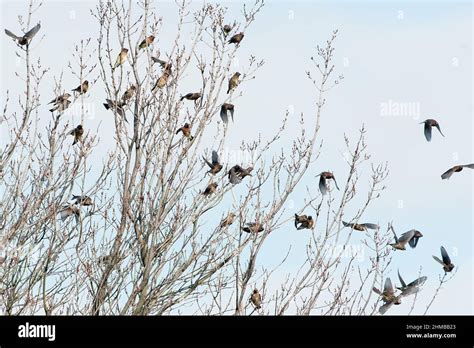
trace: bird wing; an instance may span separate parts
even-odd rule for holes
[[[408,287],[414,286],[419,287],[423,285],[426,282],[427,278],[426,276],[423,276],[419,278],[408,284]]]
[[[378,288],[374,287],[373,288],[372,290],[379,295],[382,295],[382,293]]]
[[[393,286],[389,277],[387,277],[385,282],[384,287],[383,293],[386,294],[393,294],[394,292]]]
[[[234,106],[232,106],[229,110],[231,115],[232,120],[234,123]],[[474,164],[473,165],[474,167]]]
[[[221,107],[220,116],[223,122],[226,124],[228,123],[227,108],[226,109],[225,105],[222,105]]]
[[[383,315],[384,313],[385,315],[386,311],[394,304],[391,302],[389,302],[383,305],[379,308],[379,313]]]
[[[444,135],[441,130],[439,124],[437,124],[436,127],[442,136],[444,137]]]
[[[406,284],[400,274],[398,270],[398,276],[400,283],[403,288],[406,288]]]
[[[390,228],[392,231],[394,235],[395,241],[395,243],[398,243],[399,240],[394,230],[393,225],[390,224]]]
[[[376,230],[380,228],[379,225],[371,223],[363,223],[365,224],[361,224],[365,227],[369,229],[373,229]]]
[[[242,180],[236,173],[235,169],[234,168],[231,168],[230,172],[229,170],[229,179],[232,184],[237,184],[241,182]]]
[[[29,39],[31,40],[38,32],[39,31],[41,27],[40,23],[39,23],[24,35],[24,38]]]
[[[474,169],[474,163],[466,165],[461,166],[463,167],[473,169]]]
[[[413,237],[415,233],[415,230],[411,230],[402,234],[398,240],[398,242],[405,244],[410,241]]]
[[[431,126],[426,122],[424,126],[424,134],[427,141],[431,141]]]
[[[444,266],[445,265],[443,261],[436,256],[433,255],[433,258],[439,263]]]
[[[327,193],[327,189],[326,180],[323,176],[320,176],[319,187],[320,190],[323,195],[325,195]]]
[[[339,190],[340,190],[337,184],[337,182],[334,176],[333,177],[333,178],[335,185],[338,191]]]
[[[14,34],[10,31],[7,29],[5,29],[5,31],[6,35],[7,35],[16,40],[22,39],[21,38]]]
[[[444,264],[450,264],[451,262],[451,260],[446,250],[442,245],[441,248],[440,247],[443,263]]]
[[[352,229],[353,224],[342,221],[343,226],[346,227],[351,227]]]
[[[450,169],[446,171],[446,172],[441,175],[441,178],[444,179],[449,179],[452,175],[454,172],[453,168],[450,168]]]
[[[214,149],[212,152],[212,164],[214,165],[219,163],[219,157],[216,151]]]

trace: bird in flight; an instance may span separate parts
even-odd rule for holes
[[[297,215],[296,212],[294,216],[295,218],[294,224],[297,229],[297,230],[306,229],[312,229],[314,225],[314,221],[312,217],[313,216],[305,215]]]
[[[404,297],[417,293],[420,289],[421,286],[426,282],[427,278],[426,276],[423,276],[407,284],[405,282],[401,276],[399,271],[398,270],[398,275],[401,286],[396,288],[403,292],[399,296]]]
[[[344,227],[349,227],[352,229],[359,231],[367,231],[367,229],[372,229],[376,230],[379,229],[379,225],[371,223],[364,223],[360,224],[356,223],[349,223],[342,221]]]
[[[441,177],[444,181],[444,179],[449,179],[453,174],[457,172],[460,172],[464,169],[462,168],[467,168],[474,169],[474,163],[470,163],[472,164],[461,165],[457,165],[451,168],[441,175]]]
[[[324,195],[327,193],[328,189],[327,180],[332,179],[334,182],[337,189],[338,191],[339,189],[335,177],[332,172],[323,172],[318,175],[319,177],[320,175],[319,188],[320,190],[323,195]]]
[[[383,291],[381,291],[375,287],[373,287],[373,291],[380,295],[384,303],[379,309],[379,314],[384,314],[393,304],[397,305],[401,304],[401,300],[400,296],[396,296],[395,294],[395,290],[391,282],[390,278],[386,278]]]
[[[19,45],[23,46],[29,44],[29,43],[38,32],[39,31],[41,27],[40,23],[38,23],[38,24],[22,36],[17,36],[7,29],[5,29],[5,33],[10,37],[16,41]]]
[[[240,228],[245,232],[250,233],[258,233],[264,231],[264,227],[258,222],[250,222],[245,224],[245,227]]]
[[[228,123],[228,114],[229,112],[232,119],[233,122],[234,120],[234,105],[229,103],[225,103],[221,105],[220,116],[223,122],[226,124]]]
[[[443,270],[446,272],[451,272],[454,268],[455,267],[450,258],[446,250],[443,246],[440,247],[442,259],[441,261],[438,257],[433,255],[433,258],[439,263],[443,266]]]
[[[407,242],[409,244],[411,248],[415,248],[417,245],[419,238],[423,237],[423,234],[419,231],[413,229],[404,233],[398,238],[393,228],[393,226],[389,226],[394,234],[395,239],[395,243],[390,243],[388,244],[397,250],[406,250],[406,246]]]
[[[223,166],[219,161],[219,157],[216,151],[213,150],[212,153],[212,158],[210,163],[204,156],[203,158],[205,162],[210,168],[211,169],[207,172],[213,175],[214,175],[218,173],[222,170]]]
[[[244,168],[238,165],[234,165],[228,172],[228,176],[230,183],[234,184],[238,184],[239,183],[247,176],[252,176],[251,172],[254,168],[251,166],[247,168]]]
[[[432,119],[428,119],[424,121],[419,124],[424,124],[424,133],[425,137],[428,142],[431,141],[432,133],[432,127],[436,127],[442,136],[444,137],[444,135],[441,131],[439,124],[436,120]]]
[[[82,135],[83,137],[84,130],[82,125],[78,125],[77,127],[72,130],[69,134],[70,135],[74,136],[74,140],[73,145],[74,145],[78,142],[82,140]]]
[[[176,131],[176,134],[179,134],[179,132],[182,132],[184,137],[191,141],[195,138],[191,135],[191,127],[189,123],[185,123],[183,126]]]

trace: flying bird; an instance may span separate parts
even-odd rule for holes
[[[124,63],[127,59],[128,53],[128,49],[126,48],[122,48],[121,51],[118,56],[115,64],[113,68],[113,70]]]
[[[423,237],[423,234],[419,231],[413,229],[404,233],[398,238],[393,228],[393,226],[389,227],[391,228],[394,234],[395,239],[395,243],[389,243],[389,245],[398,250],[406,250],[406,246],[407,242],[409,244],[411,248],[415,248],[417,245],[419,238]]]
[[[17,36],[7,29],[5,29],[5,34],[14,39],[20,45],[27,45],[39,31],[41,27],[40,23],[38,23],[38,24],[22,36]]]
[[[184,137],[191,141],[195,138],[191,135],[191,127],[189,123],[185,123],[184,126],[183,126],[176,131],[176,134],[179,134],[179,132],[182,132]]]
[[[160,64],[161,68],[163,68],[166,73],[171,74],[171,70],[172,64],[173,63],[165,61],[160,59],[156,57],[151,57],[152,61],[155,63],[156,63]]]
[[[244,33],[242,32],[239,33],[234,35],[230,38],[229,43],[233,43],[237,45],[240,44],[240,43],[244,37]]]
[[[258,233],[264,231],[264,228],[260,223],[256,222],[252,222],[244,224],[247,226],[240,228],[244,231],[248,233]]]
[[[261,295],[257,289],[254,289],[252,293],[250,298],[250,302],[253,304],[256,309],[261,309],[262,300],[262,296]]]
[[[209,162],[204,156],[203,158],[205,162],[210,168],[211,169],[207,172],[213,175],[214,175],[218,173],[222,170],[223,166],[223,165],[219,163],[219,157],[216,151],[213,150],[212,153],[212,157],[211,161],[213,162]]]
[[[49,104],[59,104],[70,98],[72,96],[68,93],[65,93],[57,97],[48,103]]]
[[[93,203],[92,199],[88,196],[73,195],[71,200],[75,200],[74,204],[78,204],[84,206],[89,206],[93,205]]]
[[[69,134],[70,135],[74,136],[74,140],[73,144],[74,146],[77,142],[82,140],[82,135],[83,137],[84,130],[82,125],[78,125],[77,127],[72,130]]]
[[[239,83],[239,77],[242,75],[238,72],[237,72],[233,74],[233,75],[229,80],[227,94],[231,93],[229,92],[231,91],[237,87]]]
[[[440,248],[441,252],[442,260],[441,260],[436,256],[433,255],[433,258],[443,266],[443,270],[446,272],[451,272],[454,268],[455,267],[450,258],[446,250],[442,245]]]
[[[194,93],[188,93],[185,95],[181,96],[180,101],[182,101],[184,99],[191,100],[196,102],[200,97],[201,99],[202,94],[198,92]]]
[[[393,304],[397,305],[401,304],[401,300],[400,296],[396,296],[395,294],[395,290],[391,282],[390,278],[386,278],[386,280],[384,286],[383,292],[382,292],[378,289],[374,287],[373,286],[373,291],[377,293],[377,294],[381,296],[384,303],[379,309],[379,314],[384,314]]]
[[[60,115],[63,112],[70,106],[71,103],[72,102],[66,99],[65,99],[60,102],[55,104],[52,109],[48,110],[51,112],[57,111]]]
[[[143,49],[147,47],[152,44],[155,38],[155,36],[153,35],[151,35],[147,37],[140,43],[139,48],[139,49]]]
[[[234,213],[230,212],[220,223],[220,228],[223,228],[232,225],[234,221],[236,215]]]
[[[73,216],[75,217],[77,223],[79,222],[80,214],[80,210],[78,207],[71,205],[65,205],[67,206],[63,206],[59,212],[60,217],[62,221],[65,221],[68,217]]]
[[[124,117],[126,121],[127,121],[125,117],[125,111],[123,107],[126,105],[123,101],[120,102],[114,101],[110,99],[106,99],[106,103],[103,104],[104,106],[107,110],[111,109],[115,112],[122,117]]]
[[[88,80],[84,80],[78,87],[72,90],[76,95],[77,92],[79,96],[80,95],[83,94],[87,92],[89,88],[89,84]]]
[[[431,141],[432,133],[432,127],[436,127],[442,136],[444,137],[444,134],[441,132],[439,124],[436,120],[432,119],[428,119],[424,121],[419,124],[424,124],[424,134],[427,141]]]
[[[380,227],[376,224],[370,223],[364,223],[360,224],[356,223],[349,223],[342,221],[344,227],[349,227],[352,229],[359,231],[367,231],[367,229],[371,229],[378,230],[379,228]]]
[[[426,276],[421,276],[423,277],[418,278],[407,285],[404,281],[400,274],[398,270],[398,275],[401,286],[396,288],[402,292],[399,297],[404,297],[417,293],[420,289],[421,286],[426,282],[427,278]]]
[[[202,193],[204,196],[208,196],[216,192],[218,185],[217,183],[211,182]]]
[[[332,179],[334,182],[337,189],[339,190],[335,177],[332,172],[323,172],[318,175],[319,177],[320,175],[319,188],[320,190],[323,195],[324,195],[327,193],[328,189],[327,180]]]
[[[470,164],[462,165],[457,165],[451,168],[441,175],[441,178],[444,179],[448,179],[456,172],[460,172],[464,169],[462,168],[467,168],[474,169],[474,163]]]
[[[247,168],[244,168],[238,165],[234,165],[228,172],[228,176],[230,183],[234,184],[238,184],[239,183],[247,176],[252,176],[251,172],[254,168],[251,166]]]
[[[230,33],[232,29],[231,25],[225,24],[227,25],[224,25],[222,29],[225,37]]]
[[[225,103],[221,105],[220,116],[223,122],[226,124],[228,123],[228,112],[229,112],[233,122],[234,120],[234,105],[229,103]]]
[[[294,215],[295,219],[294,224],[297,229],[297,230],[306,229],[312,229],[314,225],[314,221],[312,217],[313,216],[305,215],[298,215],[295,213]]]

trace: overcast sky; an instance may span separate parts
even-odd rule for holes
[[[428,279],[414,313],[422,313],[443,271],[430,255],[438,255],[440,244],[446,247],[457,268],[457,275],[442,288],[430,314],[473,314],[473,171],[466,170],[443,182],[439,176],[452,165],[473,163],[472,78],[472,4],[468,1],[389,1],[267,1],[266,5],[248,31],[239,51],[239,58],[244,62],[251,53],[266,63],[255,79],[247,84],[244,95],[239,101],[238,118],[231,128],[228,146],[237,148],[243,136],[248,140],[276,130],[287,109],[291,110],[290,120],[295,124],[301,112],[308,118],[314,118],[314,91],[304,72],[312,67],[309,58],[315,54],[314,46],[325,42],[333,29],[339,29],[335,53],[336,75],[343,74],[345,79],[327,95],[327,105],[322,116],[321,135],[324,140],[324,149],[314,174],[330,168],[336,174],[347,172],[347,167],[341,154],[344,150],[343,133],[354,139],[360,126],[365,123],[368,149],[374,163],[388,161],[390,173],[383,196],[367,210],[364,219],[385,225],[393,220],[398,233],[414,228],[423,232],[424,236],[415,250],[395,253],[391,270],[392,280],[396,279],[397,267],[408,281],[415,279],[421,266]],[[44,65],[51,68],[40,92],[48,101],[53,94],[54,78],[64,71],[64,84],[75,88],[78,83],[66,67],[75,43],[82,39],[95,36],[97,24],[88,11],[95,6],[95,1],[46,1],[33,20],[41,20],[43,39],[34,49]],[[286,252],[288,245],[292,245],[292,256],[286,266],[280,270],[282,277],[299,263],[298,252],[304,249],[304,236],[289,228],[270,237],[259,259],[276,263]],[[6,87],[17,93],[23,87],[14,74],[17,65],[13,44],[5,35],[0,42],[2,108]],[[111,114],[102,111],[103,91],[95,91],[87,97],[96,110],[88,121],[88,128],[101,127],[104,142],[113,142],[112,133],[107,138],[107,130],[112,124]],[[1,1],[1,27],[19,32],[15,14],[25,12],[25,1]],[[166,21],[160,40],[164,43],[173,40],[174,2],[157,0],[156,4]],[[428,118],[437,119],[446,138],[434,131],[431,143],[426,142],[420,122]],[[240,16],[241,1],[226,2],[232,15]],[[410,308],[403,305],[391,308],[390,314],[406,314]],[[311,174],[303,184],[316,188],[316,181]],[[358,209],[354,206],[346,211],[347,218]],[[356,247],[361,245],[356,237],[350,242]],[[0,145],[5,141],[4,133],[0,133]],[[99,158],[102,154],[100,148],[93,154]],[[42,111],[49,117],[43,102]],[[408,109],[397,113],[399,107]]]

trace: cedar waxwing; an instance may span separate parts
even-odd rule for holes
[[[70,98],[72,96],[69,93],[65,93],[57,97],[47,104],[59,104]]]
[[[211,182],[202,193],[204,196],[208,196],[216,192],[218,185],[217,183]]]
[[[238,184],[239,183],[247,176],[252,176],[251,172],[254,168],[251,166],[245,169],[238,165],[234,165],[228,172],[228,176],[230,183],[234,184]]]
[[[231,90],[235,89],[238,86],[239,82],[239,77],[242,75],[238,72],[237,72],[229,79],[228,88],[227,94],[229,94]]]
[[[384,305],[379,308],[379,313],[384,314],[393,304],[397,305],[401,304],[401,300],[400,296],[395,296],[395,289],[394,289],[392,284],[390,278],[387,278],[384,285],[384,289],[382,293],[379,289],[373,287],[373,291],[375,292],[382,297],[382,299],[385,303]]]
[[[73,144],[74,146],[77,142],[82,140],[82,136],[84,132],[83,126],[82,125],[78,125],[77,127],[70,132],[69,131],[69,135],[73,135],[74,136],[74,140]]]
[[[240,44],[240,43],[244,37],[244,33],[242,32],[239,33],[234,35],[230,38],[229,43]]]
[[[327,182],[326,180],[331,179],[333,179],[337,190],[339,190],[335,177],[332,172],[323,172],[318,175],[319,177],[320,175],[319,187],[320,191],[324,196],[327,192],[328,191]]]
[[[201,93],[197,92],[198,93],[189,93],[183,96],[181,96],[180,101],[182,101],[184,99],[191,100],[196,102],[200,97],[201,99]]]
[[[451,272],[454,268],[455,267],[450,258],[446,250],[442,245],[440,249],[441,250],[442,260],[440,260],[437,256],[433,256],[434,259],[442,265],[443,265],[443,270],[446,272]]]
[[[376,230],[380,228],[379,227],[377,224],[367,223],[360,224],[356,223],[349,223],[342,221],[344,227],[349,227],[352,229],[359,231],[367,231],[367,229],[372,229]]]
[[[115,64],[113,68],[113,70],[124,63],[127,59],[128,53],[128,49],[126,48],[122,48],[122,49],[118,56]]]
[[[5,33],[16,41],[17,41],[18,44],[23,46],[24,45],[29,44],[29,43],[38,32],[39,31],[41,27],[40,23],[38,23],[38,24],[22,36],[20,37],[14,34],[10,31],[6,29],[5,28]]]
[[[139,48],[140,49],[146,48],[147,47],[152,44],[155,38],[155,36],[153,35],[151,35],[147,37],[140,43]]]
[[[256,222],[245,223],[246,227],[241,227],[242,230],[248,233],[258,233],[264,231],[264,228],[260,223]]]
[[[235,218],[235,214],[231,212],[220,222],[220,228],[223,228],[229,226],[233,224]]]
[[[88,80],[84,80],[81,85],[80,85],[76,88],[72,90],[74,93],[78,93],[78,95],[79,95],[83,94],[87,92],[89,88],[89,84]]]
[[[171,74],[171,70],[172,64],[171,62],[167,62],[156,57],[151,57],[152,61],[155,63],[159,63],[161,67],[166,73]]]
[[[122,102],[123,104],[127,104],[129,100],[133,97],[136,91],[136,86],[134,85],[132,85],[125,91],[122,97]]]
[[[152,89],[152,93],[156,93],[157,90],[163,88],[167,83],[169,78],[169,74],[166,72],[164,72],[159,78],[155,84]]]
[[[426,282],[427,278],[426,276],[423,276],[413,281],[407,285],[402,278],[399,272],[398,270],[398,275],[400,282],[401,286],[396,288],[402,291],[400,297],[404,297],[417,293],[420,289],[421,286]]]
[[[106,99],[106,103],[103,104],[104,106],[107,110],[111,109],[119,115],[125,118],[125,121],[127,121],[126,117],[125,116],[125,111],[123,107],[125,106],[125,104],[122,100],[121,102],[114,101],[110,99]]]
[[[182,132],[184,137],[191,141],[195,138],[191,135],[191,127],[189,123],[185,123],[183,127],[179,128],[176,132],[177,135],[180,132]]]
[[[212,153],[212,162],[209,162],[204,156],[203,158],[205,162],[210,168],[211,169],[207,172],[213,175],[214,175],[220,172],[223,167],[222,164],[219,163],[219,158],[217,152],[213,150]]]
[[[432,127],[436,127],[442,136],[444,137],[444,134],[441,132],[440,127],[437,121],[433,119],[428,119],[424,121],[419,124],[424,124],[424,133],[425,137],[428,142],[431,141],[432,133]]]
[[[253,304],[256,309],[261,309],[262,299],[262,298],[258,290],[256,289],[254,289],[252,293],[249,301]]]
[[[65,205],[67,206],[63,206],[59,212],[61,220],[64,221],[69,217],[74,215],[75,218],[77,223],[79,222],[80,214],[80,210],[78,207],[71,205]]]
[[[389,243],[388,245],[392,246],[394,249],[399,250],[406,250],[406,246],[407,242],[409,244],[411,248],[415,248],[417,245],[419,238],[423,237],[423,234],[419,231],[413,229],[404,233],[398,238],[392,226],[389,227],[391,228],[395,238],[395,243]]]
[[[230,25],[227,24],[223,26],[222,30],[224,34],[225,37],[227,37],[227,35],[231,32],[232,28]]]
[[[89,206],[93,205],[93,202],[91,198],[87,196],[79,196],[73,195],[72,198],[72,200],[75,200],[74,204],[79,204],[83,206]]]
[[[221,107],[220,116],[223,122],[226,124],[228,123],[228,113],[229,111],[231,116],[233,122],[234,121],[234,117],[233,119],[234,113],[234,105],[229,103],[223,103]]]
[[[312,218],[312,216],[303,215],[299,215],[295,214],[295,219],[294,223],[297,230],[306,229],[312,229],[314,225],[314,221]]]
[[[474,163],[470,164],[462,165],[457,165],[451,168],[441,175],[441,178],[444,179],[449,179],[452,175],[453,173],[462,171],[464,169],[462,168],[467,168],[474,169]]]
[[[63,112],[70,106],[71,102],[70,100],[64,99],[59,103],[55,104],[53,108],[49,110],[51,112],[58,111],[59,115],[60,114]]]

